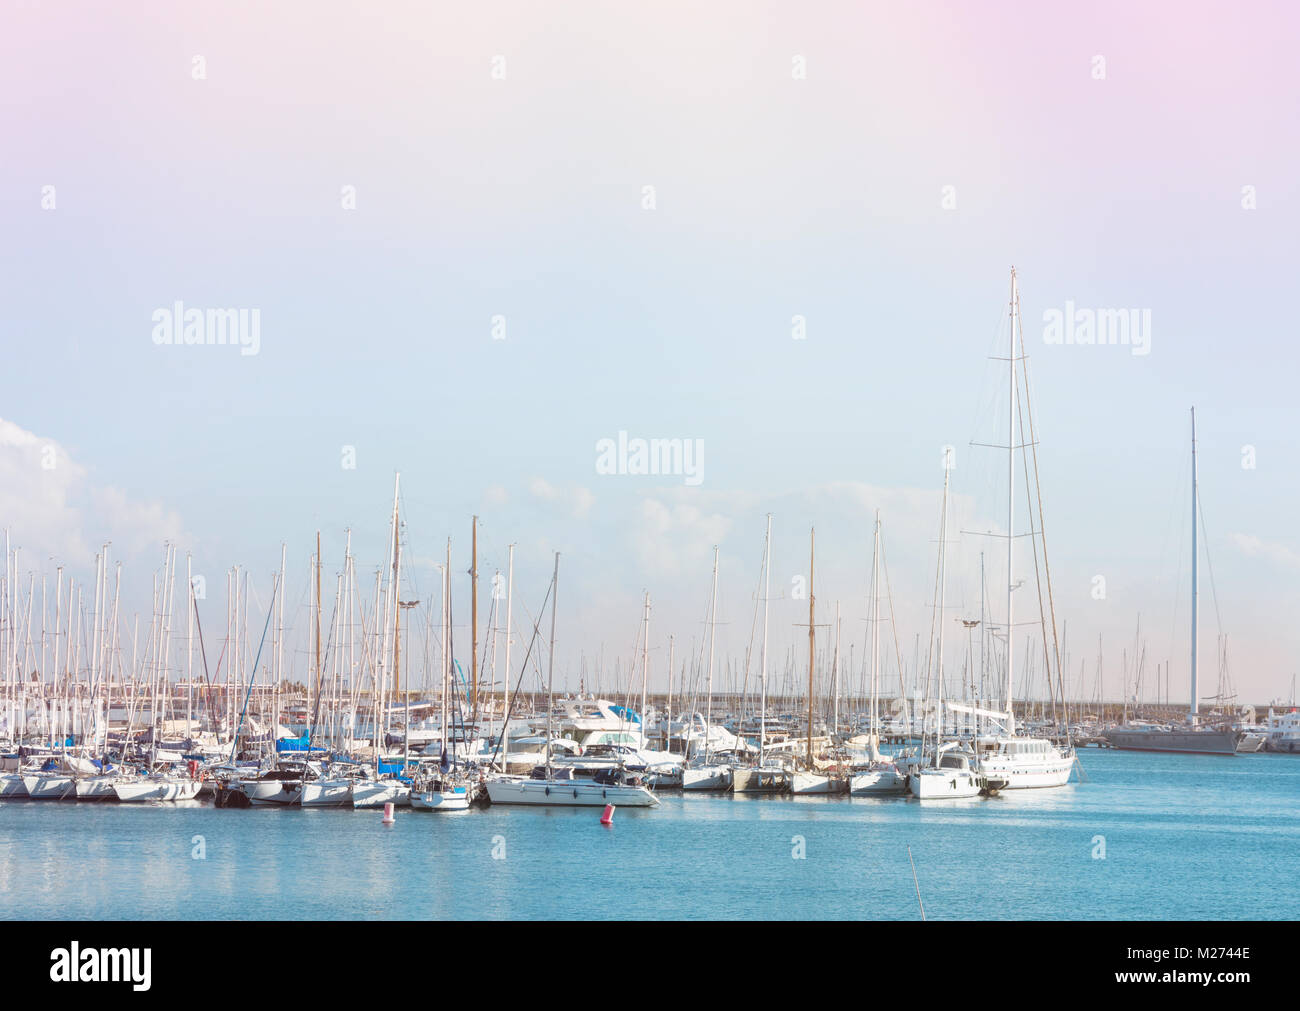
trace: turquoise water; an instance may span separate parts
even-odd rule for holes
[[[758,798],[665,794],[658,810],[617,810],[612,829],[598,825],[599,809],[543,810],[499,807],[449,815],[399,810],[395,826],[383,827],[378,811],[262,809],[220,811],[204,803],[133,805],[0,801],[0,917],[37,919],[634,918],[916,919],[920,914],[907,851],[911,850],[928,919],[1291,919],[1300,911],[1300,757],[1259,755],[1228,758],[1085,751],[1082,760],[1090,781],[1055,790],[1014,792],[991,799],[934,803],[838,798]]]

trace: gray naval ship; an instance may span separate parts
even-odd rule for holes
[[[1174,729],[1158,726],[1126,726],[1113,728],[1102,735],[1114,748],[1125,750],[1203,754],[1234,755],[1237,751],[1238,732],[1230,727],[1191,727]]]

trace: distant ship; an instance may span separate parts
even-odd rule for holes
[[[1197,524],[1199,519],[1197,497],[1195,426],[1195,415],[1192,407],[1192,500],[1191,639],[1190,665],[1191,675],[1191,706],[1187,727],[1175,729],[1158,726],[1125,726],[1113,728],[1102,735],[1115,749],[1225,755],[1236,755],[1239,733],[1232,727],[1197,727],[1196,722],[1198,707],[1197,649],[1197,607],[1198,585],[1197,554]]]
[[[1222,729],[1208,728],[1169,729],[1155,726],[1137,727],[1116,727],[1103,735],[1113,748],[1127,750],[1173,752],[1202,754],[1233,755],[1237,750],[1237,731],[1230,728]]]

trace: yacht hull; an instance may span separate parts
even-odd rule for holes
[[[796,772],[793,777],[791,789],[792,793],[798,795],[831,795],[849,793],[849,780],[842,778],[834,778],[819,774],[804,772]]]
[[[32,799],[73,799],[75,795],[75,781],[71,776],[46,774],[30,774],[23,777],[23,782],[28,795]]]
[[[974,773],[967,770],[925,769],[909,777],[909,791],[916,798],[922,800],[944,800],[974,798],[979,796],[982,788],[978,778]]]
[[[1112,747],[1123,750],[1201,754],[1232,755],[1236,754],[1236,732],[1231,730],[1197,730],[1169,731],[1117,728],[1107,732],[1103,735]]]
[[[411,806],[411,791],[408,785],[395,781],[370,781],[356,782],[352,788],[352,805],[354,809],[381,808],[387,803],[392,803],[396,806]]]
[[[410,805],[413,810],[444,811],[444,812],[469,810],[469,790],[465,787],[461,786],[441,790],[412,791],[410,795]]]
[[[198,793],[201,782],[191,779],[179,778],[175,779],[152,780],[148,779],[120,781],[115,783],[113,788],[118,800],[122,802],[167,802],[194,799]]]
[[[892,768],[865,770],[852,775],[849,782],[849,791],[852,796],[897,795],[907,793],[907,779],[896,770]]]
[[[337,807],[350,805],[352,797],[352,780],[326,780],[308,781],[302,785],[300,799],[303,807]]]
[[[685,768],[682,773],[682,789],[692,791],[725,791],[732,788],[732,768],[728,765],[714,765],[695,768]]]
[[[489,780],[486,786],[490,801],[494,804],[513,804],[543,806],[582,806],[601,807],[610,804],[620,807],[656,807],[659,802],[653,793],[643,787],[620,785],[608,785],[577,780],[550,781],[540,780],[500,780]]]
[[[80,778],[76,783],[76,796],[79,801],[114,801],[118,799],[114,787],[120,777],[113,775]]]
[[[777,794],[789,792],[791,785],[791,774],[784,769],[734,769],[733,774],[733,792],[747,794]]]

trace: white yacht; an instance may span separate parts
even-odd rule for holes
[[[1067,746],[1057,746],[1048,739],[1002,735],[976,738],[976,753],[979,770],[989,778],[1004,781],[1001,790],[1060,787],[1068,782],[1075,760],[1074,750]]]
[[[958,750],[954,741],[941,746],[936,755],[935,763],[909,775],[909,788],[912,795],[922,800],[974,798],[980,795],[982,788],[979,777],[971,765],[970,756]]]
[[[1267,751],[1292,754],[1300,753],[1300,715],[1294,706],[1287,713],[1276,714],[1270,709],[1267,725],[1267,736],[1265,744]]]

